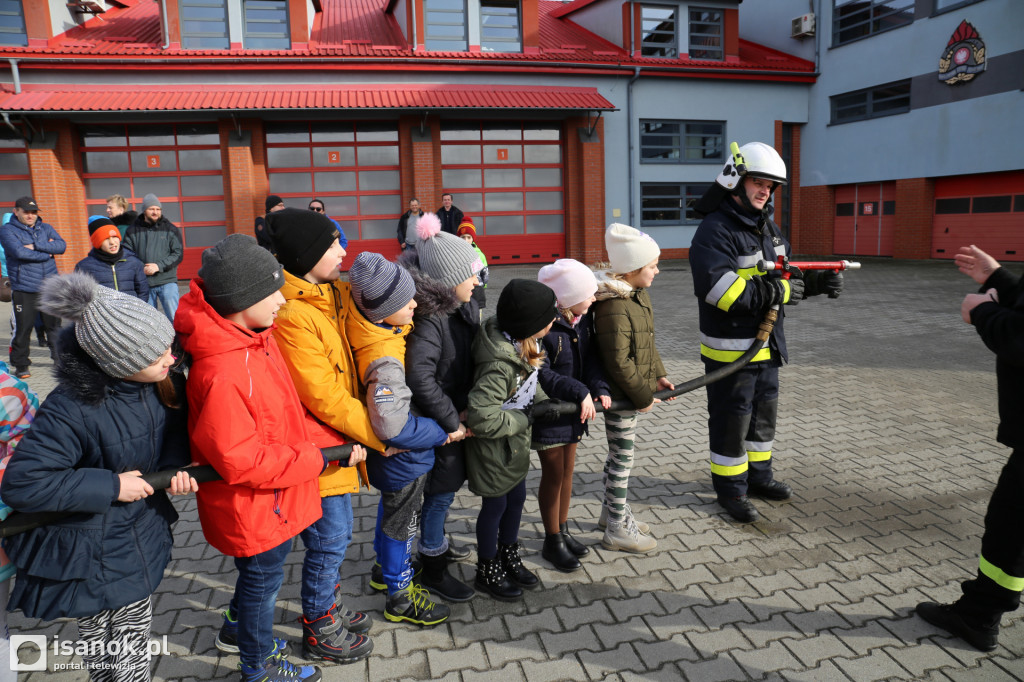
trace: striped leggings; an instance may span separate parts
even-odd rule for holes
[[[80,641],[87,646],[87,653],[82,657],[89,671],[90,680],[97,682],[146,682],[150,680],[150,654],[148,646],[152,619],[151,597],[116,609],[103,611],[92,617],[78,619]]]
[[[609,520],[620,522],[625,518],[625,507],[627,500],[629,478],[634,459],[635,435],[638,418],[638,413],[634,411],[604,411],[606,436],[608,445],[608,453],[603,471],[603,480],[605,491],[604,505],[607,507]]]

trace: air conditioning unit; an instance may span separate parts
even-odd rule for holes
[[[814,35],[815,27],[815,15],[812,13],[808,13],[792,19],[791,34],[791,38],[800,38]]]

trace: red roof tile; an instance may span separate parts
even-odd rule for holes
[[[584,110],[615,110],[614,106],[593,88],[537,87],[435,84],[403,85],[316,86],[302,85],[268,87],[260,85],[186,85],[174,87],[25,85],[20,94],[15,94],[10,86],[0,86],[0,110],[10,112],[131,111],[237,110],[252,109],[475,109],[482,108]]]

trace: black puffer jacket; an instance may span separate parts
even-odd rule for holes
[[[406,360],[406,381],[413,393],[414,414],[431,417],[448,433],[458,430],[460,413],[466,409],[469,391],[473,382],[472,342],[479,327],[479,309],[474,299],[462,305],[455,297],[453,289],[438,282],[418,269],[415,254],[408,252],[399,257],[398,263],[409,270],[416,284],[416,307],[413,331],[407,339]],[[427,482],[427,494],[438,494],[457,491],[466,480],[463,441],[435,448],[435,463]]]
[[[172,542],[170,526],[178,516],[163,490],[133,503],[118,502],[118,474],[134,470],[146,473],[189,464],[186,409],[169,409],[159,402],[154,385],[114,379],[102,372],[77,344],[73,326],[63,329],[58,340],[57,387],[46,399],[7,467],[0,490],[3,500],[18,511],[33,512],[57,511],[70,513],[58,522],[7,538],[3,545],[18,570],[8,608],[21,610],[31,618],[88,617],[144,599],[157,589],[170,557]],[[177,382],[178,399],[185,405],[184,380]]]
[[[155,224],[150,224],[144,213],[139,215],[134,223],[126,230],[123,243],[128,248],[132,250],[143,263],[154,263],[160,268],[156,274],[147,276],[151,288],[177,281],[177,268],[183,258],[183,242],[180,229],[162,215]]]

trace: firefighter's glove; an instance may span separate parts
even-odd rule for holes
[[[767,309],[777,305],[781,305],[787,302],[790,292],[789,281],[780,278],[758,277],[754,277],[749,281],[756,285],[760,290],[763,309]]]
[[[795,305],[805,297],[805,284],[803,278],[795,278],[791,277],[788,281],[790,288],[789,298],[784,302],[788,305]]]
[[[559,407],[559,401],[553,400],[545,400],[537,402],[530,407],[531,417],[531,424],[535,421],[550,421],[556,419],[561,415]]]
[[[844,277],[841,271],[833,271],[829,270],[824,272],[822,278],[822,285],[823,291],[827,294],[829,298],[838,298],[843,288]]]

